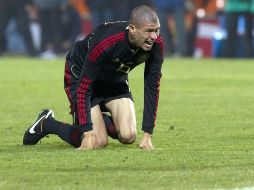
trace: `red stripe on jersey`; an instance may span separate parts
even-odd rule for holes
[[[160,51],[161,55],[163,55],[164,47],[164,42],[161,36],[160,36],[154,41],[158,43],[160,47]]]
[[[88,78],[85,75],[81,81],[80,85],[77,91],[77,104],[78,110],[79,124],[82,125],[86,124],[87,120],[86,116],[87,117],[85,109],[86,107],[86,100],[85,95],[88,90],[89,87],[92,81]]]
[[[100,42],[92,51],[89,55],[88,57],[91,62],[95,62],[97,58],[101,55],[101,53],[107,49],[108,48],[112,46],[119,41],[123,40],[125,35],[125,32],[120,32],[122,33],[119,33],[115,35],[109,37]]]
[[[157,112],[158,106],[159,95],[160,87],[159,89],[160,85],[160,75],[158,79],[157,79],[156,94],[156,98],[155,102],[156,102],[155,108],[154,119],[154,128],[156,126],[155,122],[156,123]]]
[[[71,108],[70,114],[73,114],[73,102],[70,90],[71,82],[71,74],[69,66],[66,60],[65,67],[65,72],[64,76],[65,84],[65,91],[69,100],[70,104],[70,108]]]
[[[70,86],[71,84],[71,74],[69,66],[66,60],[65,65],[65,76],[64,77],[67,85]]]
[[[72,103],[71,92],[70,94],[71,79],[71,74],[69,66],[66,60],[65,67],[65,72],[64,77],[66,88],[65,86],[65,91],[70,102],[71,103]]]

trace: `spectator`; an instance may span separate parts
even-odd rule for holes
[[[80,31],[81,26],[80,24],[81,22],[80,17],[78,13],[71,5],[67,4],[61,4],[59,8],[60,12],[60,29],[61,27],[60,34],[60,48],[58,45],[56,48],[57,53],[64,53],[72,47],[76,41],[78,36],[79,35],[81,30]]]
[[[81,39],[88,35],[92,30],[91,12],[87,4],[87,0],[69,0],[69,4],[79,13],[80,19],[80,33],[78,37],[78,39]]]
[[[90,11],[86,3],[86,0],[69,0],[69,4],[76,9],[82,19],[86,19],[90,17]]]
[[[87,3],[92,12],[91,16],[92,22],[92,27],[95,28],[100,24],[105,22],[109,22],[114,20],[114,11],[115,11],[113,7],[114,3],[114,0],[87,0]]]
[[[33,5],[32,4],[29,0],[1,0],[0,3],[0,54],[6,51],[6,46],[5,31],[11,19],[15,19],[18,32],[22,37],[25,43],[26,49],[27,49],[27,53],[31,56],[33,56],[37,55],[37,52],[33,44],[32,37],[29,28],[29,20],[28,15],[26,10],[30,8],[28,7]]]
[[[157,10],[158,14],[161,24],[161,33],[163,37],[165,40],[165,55],[168,55],[173,53],[178,56],[182,56],[185,55],[186,49],[185,51],[186,43],[185,22],[184,16],[185,10],[185,0],[153,0],[154,5]],[[176,42],[174,46],[172,33],[173,32],[169,31],[168,20],[168,16],[172,14],[175,22],[176,30],[177,37],[176,35]]]
[[[239,43],[236,41],[239,39],[237,34],[238,22],[240,17],[244,18],[245,37],[246,40],[244,41],[246,45],[244,45],[245,50],[243,51],[244,53],[243,57],[250,57],[252,56],[253,46],[252,44],[253,40],[252,34],[253,24],[252,25],[253,19],[253,15],[252,15],[250,7],[251,7],[252,7],[252,11],[253,13],[253,5],[251,6],[251,1],[254,2],[251,0],[228,0],[226,1],[225,12],[225,22],[227,34],[227,39],[225,45],[225,51],[226,49],[225,56],[228,57],[237,57],[237,48],[239,47]]]
[[[251,0],[251,4],[250,8],[252,16],[252,20],[254,16],[254,0]],[[254,42],[252,38],[252,57],[254,57]],[[252,25],[252,30],[253,28],[253,27]],[[253,24],[253,20],[252,23]],[[253,36],[252,35],[252,37],[253,37]]]
[[[196,4],[194,0],[187,0],[186,3],[186,18],[187,18],[185,22],[186,22],[186,41],[185,56],[193,56],[194,54],[195,46],[195,42],[197,30],[198,19],[196,13],[197,8]]]
[[[40,24],[42,31],[41,42],[42,40],[42,49],[43,53],[41,54],[41,58],[52,59],[57,57],[56,52],[56,50],[59,43],[60,45],[61,39],[60,35],[61,31],[61,23],[59,15],[61,14],[59,9],[58,7],[63,4],[67,4],[67,0],[33,0],[35,5],[39,8],[39,18]]]
[[[112,19],[110,20],[121,21],[127,21],[129,18],[130,13],[132,9],[138,6],[143,5],[151,6],[152,5],[151,0],[125,0],[120,2],[122,3],[117,3],[120,1],[118,0],[112,0],[111,3]]]

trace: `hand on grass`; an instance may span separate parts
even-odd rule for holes
[[[79,148],[77,149],[80,150],[88,150],[95,149],[95,136],[93,130],[92,131],[84,132],[84,137],[82,142]]]
[[[150,150],[154,149],[153,145],[152,144],[151,138],[151,134],[147,133],[144,133],[142,140],[141,138],[141,143],[140,141],[139,147],[144,150]]]

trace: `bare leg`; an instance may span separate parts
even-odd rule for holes
[[[99,105],[97,105],[91,109],[91,114],[93,125],[93,129],[95,136],[95,148],[99,148],[106,147],[108,143],[108,136],[106,130],[105,125]]]
[[[134,142],[136,138],[136,117],[134,108],[134,104],[132,100],[128,98],[121,98],[119,99],[113,100],[109,102],[105,105],[111,114],[114,123],[119,135],[118,140],[122,143],[129,144]]]

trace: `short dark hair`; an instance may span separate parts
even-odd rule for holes
[[[139,26],[143,24],[145,21],[148,22],[158,23],[159,21],[157,14],[149,7],[145,5],[141,5],[133,9],[130,16],[129,22],[135,26]]]

